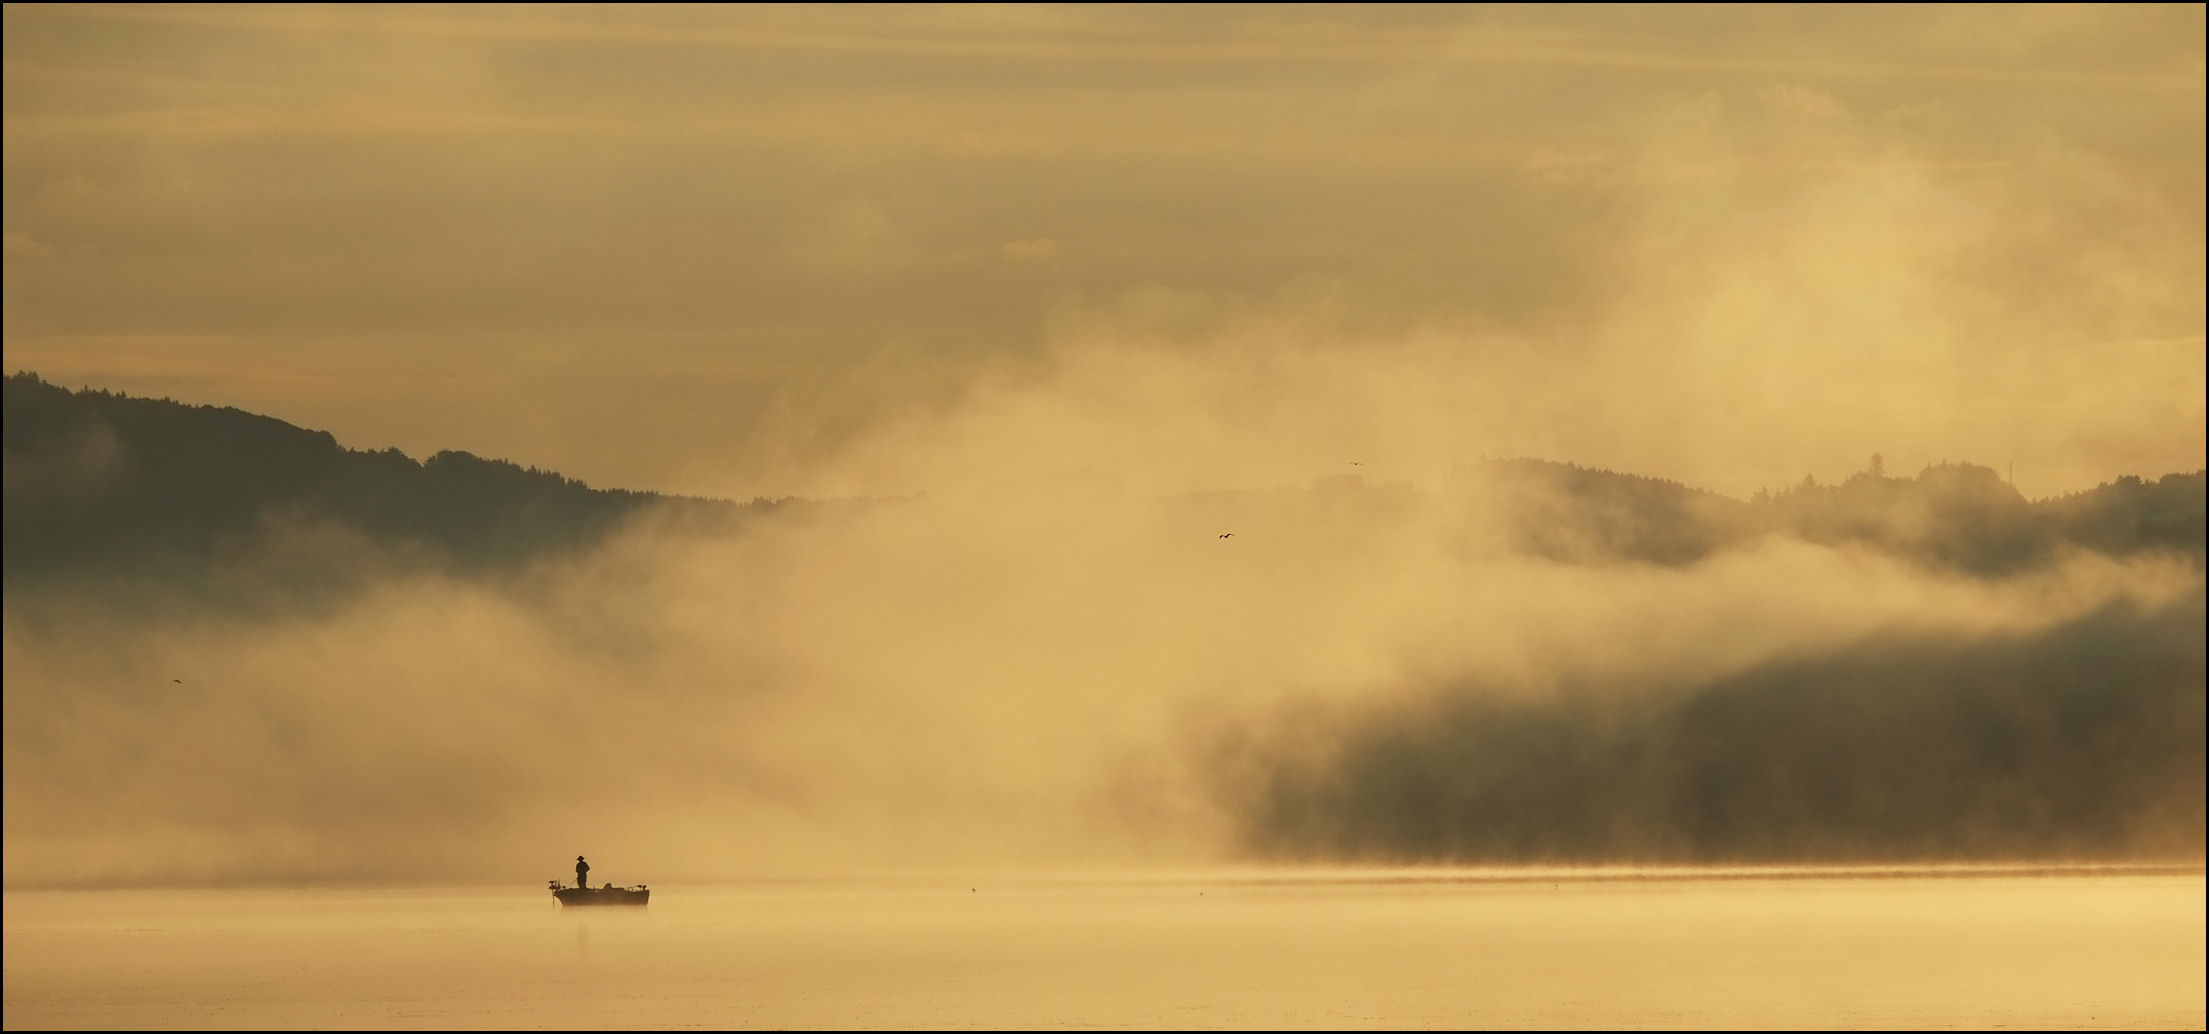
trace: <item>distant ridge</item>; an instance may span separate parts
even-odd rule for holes
[[[11,597],[40,586],[104,581],[156,586],[200,601],[274,598],[289,606],[361,583],[369,568],[408,567],[487,575],[590,547],[643,513],[696,531],[729,530],[768,512],[816,505],[797,500],[736,502],[594,488],[558,473],[447,450],[419,462],[397,450],[345,449],[329,434],[240,410],[57,386],[21,371],[4,379],[4,586]],[[1930,465],[1913,478],[1887,477],[1875,458],[1870,467],[1832,486],[1810,480],[1744,502],[1671,481],[1536,459],[1493,460],[1458,467],[1453,492],[1483,502],[1500,517],[1516,551],[1569,563],[1687,564],[1766,535],[1874,549],[1930,566],[1990,577],[2025,570],[2077,549],[2108,554],[2166,553],[2203,563],[2209,524],[2204,472],[2117,478],[2090,491],[2029,502],[1991,468],[1967,464]],[[1344,474],[1314,488],[1336,501],[1425,494]]]
[[[493,570],[591,545],[648,508],[673,508],[707,521],[735,520],[746,508],[733,503],[591,487],[556,473],[447,450],[419,462],[394,449],[367,451],[342,448],[331,435],[229,407],[201,406],[90,389],[69,391],[24,372],[4,379],[4,565],[9,591],[70,576],[145,578],[220,594],[218,582],[238,576],[235,565],[273,548],[290,552],[283,565],[262,564],[259,573],[297,582],[344,581],[349,575],[343,554],[370,549],[393,561],[465,571]]]
[[[1833,486],[1810,479],[1776,493],[1760,492],[1746,503],[1669,481],[1532,459],[1497,460],[1459,469],[1459,481],[1499,496],[1522,549],[1556,560],[1595,562],[1630,560],[1663,564],[1688,563],[1756,536],[1781,535],[1815,543],[1867,547],[1928,565],[1982,575],[2013,573],[2049,562],[2067,551],[2082,550],[2121,556],[2154,552],[2189,557],[2201,567],[2209,534],[2209,479],[2203,471],[2167,474],[2153,481],[2128,474],[2084,492],[2029,502],[1991,467],[1946,462],[1925,467],[1915,478],[1886,476],[1875,464]]]

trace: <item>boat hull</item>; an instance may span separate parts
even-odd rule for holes
[[[565,906],[631,905],[644,905],[648,903],[650,893],[647,887],[631,888],[560,888],[553,890],[554,896]]]

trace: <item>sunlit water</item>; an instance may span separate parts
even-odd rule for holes
[[[1635,879],[1521,872],[1214,874],[1167,877],[863,881],[709,887],[658,885],[647,908],[562,910],[544,889],[14,892],[4,895],[6,1028],[1153,1027],[2204,1027],[2205,879],[2196,871],[2108,875],[1641,874]]]

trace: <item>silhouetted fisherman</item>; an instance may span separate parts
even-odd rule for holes
[[[589,867],[583,856],[578,856],[576,862],[576,884],[578,888],[588,889],[588,877]]]

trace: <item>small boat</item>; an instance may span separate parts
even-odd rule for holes
[[[556,900],[567,906],[594,905],[644,905],[648,903],[650,890],[645,884],[632,887],[617,887],[609,883],[600,888],[563,886],[558,880],[547,882]]]

